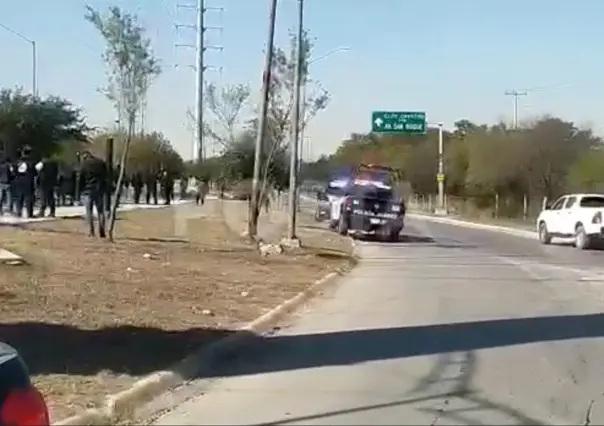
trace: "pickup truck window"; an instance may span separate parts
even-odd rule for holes
[[[562,207],[566,200],[566,197],[562,197],[559,199],[552,205],[551,210],[558,210],[562,209]]]
[[[564,207],[565,209],[569,209],[570,208],[574,205],[575,205],[576,201],[577,201],[577,197],[573,196],[572,196],[568,198],[566,203]]]
[[[604,208],[604,196],[586,196],[581,199],[580,203],[580,207],[593,208]]]

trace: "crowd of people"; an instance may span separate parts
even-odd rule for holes
[[[30,148],[26,146],[21,151],[19,157],[15,160],[7,157],[0,159],[0,216],[5,215],[33,217],[56,216],[56,206],[66,206],[81,205],[85,206],[90,235],[96,235],[93,220],[93,209],[97,211],[100,238],[105,236],[105,217],[110,208],[111,195],[115,192],[120,171],[119,166],[112,170],[103,159],[95,156],[90,151],[84,151],[78,154],[79,161],[77,167],[70,168],[61,166],[56,160],[47,157],[35,162]],[[122,195],[132,194],[132,201],[137,204],[141,203],[144,191],[144,201],[148,204],[158,204],[160,197],[165,205],[169,205],[174,199],[174,188],[176,176],[161,167],[159,171],[149,170],[145,171],[136,170],[123,178]],[[207,182],[198,180],[197,203],[202,202],[206,192]],[[188,182],[188,178],[180,176],[181,182]],[[181,196],[185,195],[187,191],[181,187]],[[35,205],[39,206],[38,212],[34,212]]]

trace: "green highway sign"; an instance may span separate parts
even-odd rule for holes
[[[374,111],[372,114],[372,132],[377,133],[397,133],[420,134],[426,134],[426,112],[410,112]]]

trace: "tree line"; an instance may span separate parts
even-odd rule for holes
[[[472,204],[474,209],[494,211],[503,216],[518,216],[526,212],[527,199],[532,205],[530,211],[538,211],[544,198],[551,200],[565,192],[590,191],[604,191],[604,141],[588,127],[582,127],[558,117],[544,116],[524,123],[517,128],[511,128],[504,123],[492,125],[474,123],[467,119],[456,121],[453,131],[444,131],[445,188],[448,198]],[[303,175],[306,179],[325,181],[334,168],[363,162],[385,164],[399,169],[411,193],[424,197],[437,193],[438,130],[430,128],[425,135],[402,135],[354,134],[342,142],[335,153],[304,165]]]

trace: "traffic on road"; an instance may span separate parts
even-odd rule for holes
[[[154,420],[154,425],[199,424],[325,424],[458,425],[481,424],[595,424],[604,421],[604,400],[602,396],[604,344],[603,250],[572,250],[577,241],[545,244],[537,231],[534,238],[439,221],[434,216],[406,215],[403,207],[404,228],[398,241],[362,238],[355,240],[360,265],[333,289],[271,333],[261,337],[253,348],[177,393],[168,400],[181,400]],[[604,196],[589,194],[566,195],[545,210],[535,225],[545,221],[552,236],[568,237],[567,233],[557,232],[563,221],[554,222],[552,212],[568,213],[573,219],[589,220],[587,235],[593,236],[601,220],[600,204]],[[309,194],[302,195],[301,206],[316,213],[316,219],[339,232],[343,230],[329,222],[342,219],[342,209],[334,216],[334,207],[347,206],[346,179],[331,180],[331,187],[314,198]]]
[[[192,424],[322,424],[459,425],[482,424],[597,424],[604,421],[604,402],[602,398],[604,343],[603,252],[570,250],[565,245],[540,245],[539,241],[481,229],[472,229],[416,217],[408,217],[400,243],[356,241],[361,264],[332,290],[286,322],[274,333],[263,336],[249,351],[187,387],[184,403],[172,407],[154,422],[159,425]]]

